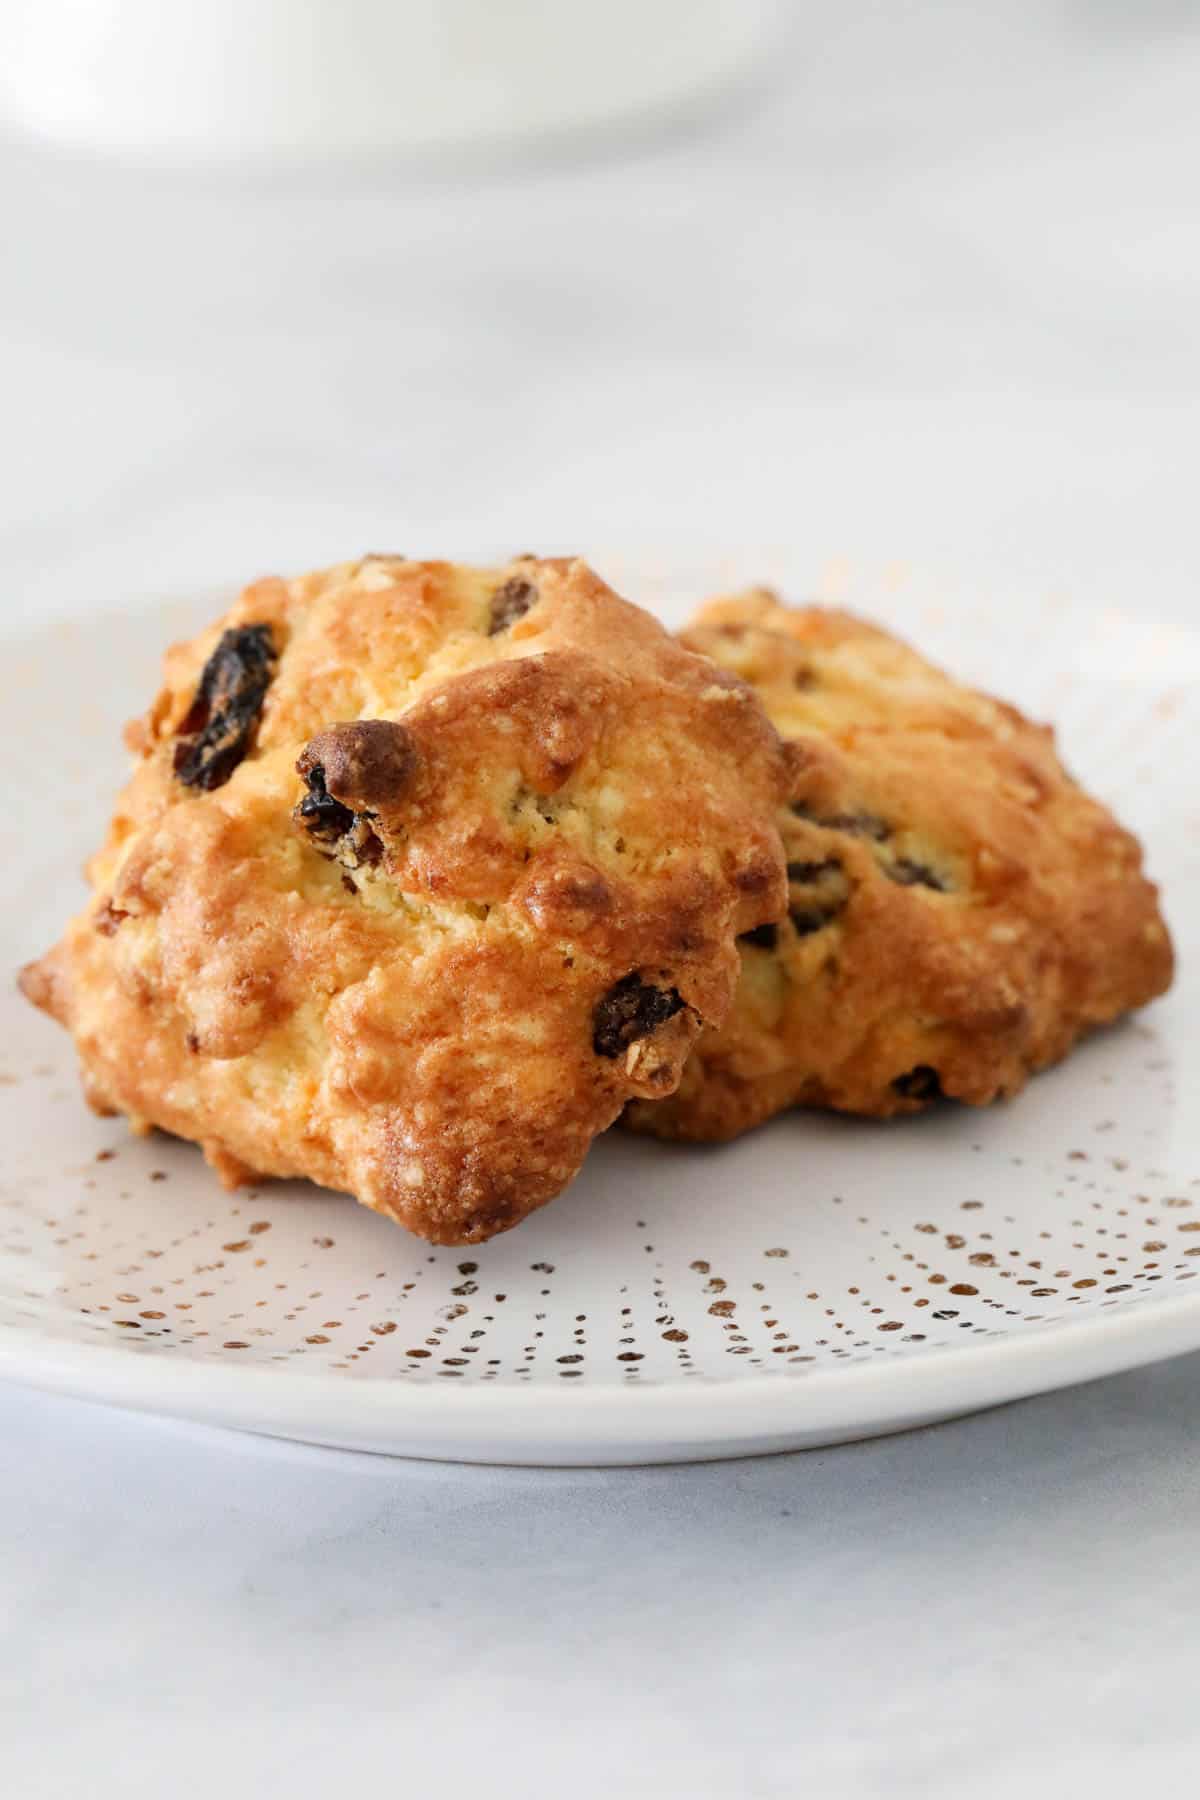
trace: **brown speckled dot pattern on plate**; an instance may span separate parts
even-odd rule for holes
[[[289,1382],[317,1374],[399,1386],[629,1391],[748,1382],[805,1383],[842,1366],[938,1356],[964,1343],[1051,1332],[1186,1293],[1200,1271],[1200,1140],[1184,1113],[1197,1051],[1189,975],[1200,931],[1200,815],[1178,770],[1189,766],[1200,701],[1167,670],[1159,687],[1090,687],[1075,675],[1080,619],[1049,606],[1040,618],[1051,672],[1036,680],[1011,647],[1011,618],[979,633],[977,674],[1065,724],[1065,747],[1084,775],[1146,832],[1181,944],[1184,984],[1163,1008],[1087,1044],[1066,1066],[1034,1082],[1019,1104],[976,1114],[949,1106],[889,1126],[795,1114],[720,1152],[611,1137],[597,1147],[573,1190],[515,1232],[475,1251],[434,1250],[342,1199],[299,1184],[222,1193],[193,1149],[159,1136],[140,1140],[82,1108],[66,1046],[45,1020],[6,995],[0,1039],[0,1339],[104,1345],[133,1357],[270,1369]],[[84,627],[52,671],[62,709],[82,718],[80,743],[65,749],[53,720],[34,703],[48,677],[16,661],[16,705],[34,764],[48,773],[34,800],[61,821],[38,903],[44,917],[70,910],[78,852],[93,830],[94,795],[117,781],[121,762],[112,720],[137,706],[148,660],[134,623],[115,619],[92,639]],[[937,613],[908,617],[883,614],[939,654]],[[6,940],[33,951],[44,932],[17,905]],[[86,673],[112,666],[117,690],[97,709]],[[1137,667],[1137,634],[1113,648],[1114,666]],[[158,620],[153,635],[183,635],[190,620]],[[24,841],[46,844],[31,813]],[[691,592],[720,584],[710,569]],[[1088,641],[1104,649],[1103,621]]]
[[[1099,1039],[1067,1070],[1042,1082],[1019,1112],[975,1115],[953,1109],[923,1120],[861,1131],[841,1120],[791,1118],[723,1158],[751,1171],[766,1153],[809,1172],[793,1206],[743,1204],[741,1231],[715,1208],[696,1218],[687,1194],[709,1153],[611,1141],[587,1177],[610,1191],[603,1232],[565,1205],[538,1227],[472,1253],[431,1249],[347,1203],[302,1186],[220,1194],[191,1148],[162,1139],[136,1141],[114,1122],[72,1119],[71,1136],[88,1147],[56,1170],[27,1171],[0,1196],[0,1332],[40,1324],[56,1335],[119,1343],[140,1355],[211,1358],[337,1371],[349,1378],[407,1382],[657,1384],[682,1380],[735,1381],[751,1373],[798,1380],[833,1362],[929,1354],[971,1338],[1045,1329],[1090,1309],[1147,1305],[1200,1274],[1200,1178],[1164,1167],[1163,1130],[1174,1103],[1172,1076],[1145,1025]],[[1143,1144],[1123,1140],[1113,1117],[1118,1088],[1138,1086]],[[48,1094],[67,1072],[48,1069],[5,1084],[0,1107],[19,1106],[26,1087]],[[931,1156],[950,1156],[945,1191],[922,1190]],[[1040,1148],[1027,1155],[1015,1150],[1040,1112]],[[1065,1082],[1089,1107],[1059,1107]]]

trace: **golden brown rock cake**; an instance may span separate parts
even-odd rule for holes
[[[296,1174],[348,1192],[434,1242],[480,1242],[551,1199],[575,1174],[591,1141],[633,1096],[668,1095],[701,1028],[724,1020],[738,975],[737,936],[783,915],[786,895],[777,813],[790,779],[786,752],[745,683],[673,641],[649,616],[615,596],[581,561],[522,559],[492,570],[374,557],[294,580],[257,581],[210,631],[168,652],[162,692],[127,738],[139,761],[89,873],[93,896],[58,947],[23,973],[24,992],[73,1032],[92,1105],[197,1141],[225,1182]]]
[[[958,685],[893,636],[845,614],[816,607],[790,608],[767,590],[708,603],[681,640],[752,684],[796,754],[794,788],[781,817],[790,889],[788,918],[744,935],[739,993],[727,1023],[704,1031],[676,1093],[662,1104],[635,1101],[626,1118],[635,1128],[669,1137],[725,1140],[796,1104],[880,1116],[919,1110],[941,1094],[977,1105],[1017,1093],[1031,1073],[1063,1057],[1082,1033],[1160,995],[1172,981],[1172,948],[1137,843],[1061,766],[1051,730],[1028,721],[1013,707]]]

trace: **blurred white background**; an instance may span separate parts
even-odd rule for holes
[[[23,127],[83,148],[208,161],[237,157],[540,143],[693,105],[743,71],[763,43],[764,27],[778,0],[503,0],[162,0],[159,0],[9,0],[0,19],[0,98]]]
[[[1103,601],[1186,611],[1195,601],[1194,504],[1200,255],[1195,188],[1200,134],[1200,21],[1191,5],[1164,0],[844,7],[816,1],[787,7],[757,75],[696,120],[546,153],[175,171],[38,150],[14,137],[0,149],[5,274],[0,287],[0,390],[5,398],[1,564],[6,604],[40,611],[289,569],[373,547],[446,554],[495,549],[706,549],[768,574],[778,546],[818,577],[838,558],[872,570],[905,563],[961,581],[1094,591]]]

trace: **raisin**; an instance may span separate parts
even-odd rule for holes
[[[946,879],[927,865],[905,857],[901,857],[892,862],[883,865],[885,875],[896,884],[907,887],[922,886],[941,893],[950,892],[950,885]]]
[[[308,792],[296,808],[297,819],[310,836],[321,842],[333,844],[351,830],[354,823],[354,813],[329,794],[326,787],[324,766],[316,763],[305,775]]]
[[[777,925],[768,922],[740,935],[738,942],[770,951],[776,949],[778,934]]]
[[[842,865],[835,859],[826,859],[821,861],[789,862],[786,866],[786,873],[789,882],[808,886],[834,871],[840,871]]]
[[[408,790],[418,768],[418,753],[404,724],[388,720],[358,720],[332,726],[314,736],[295,764],[309,790],[292,815],[317,843],[325,845],[351,868],[377,865],[383,857],[383,843],[374,829],[380,815],[398,804]]]
[[[204,667],[194,699],[179,728],[174,752],[173,771],[183,785],[208,791],[222,786],[244,758],[278,659],[270,626],[260,624],[226,629]]]
[[[383,843],[372,828],[371,821],[375,815],[363,813],[355,815],[352,829],[341,842],[340,854],[355,868],[378,866],[383,856]]]
[[[309,791],[294,809],[293,817],[317,844],[329,847],[329,854],[337,857],[353,868],[377,866],[383,856],[383,844],[372,827],[376,816],[368,812],[356,813],[327,792],[324,765],[314,763],[301,769]],[[351,883],[349,891],[358,892]]]
[[[868,812],[844,813],[822,816],[798,801],[791,809],[795,815],[826,830],[841,832],[849,835],[866,837],[876,842],[885,842],[892,834],[892,827],[879,816]]]
[[[492,636],[508,629],[531,609],[538,597],[537,589],[531,581],[521,576],[512,576],[496,590],[491,599],[488,635]]]
[[[789,918],[796,933],[800,938],[812,935],[826,928],[832,921],[840,907],[831,912],[819,907],[800,907],[790,911]]]
[[[876,815],[864,812],[853,814],[838,814],[820,821],[826,829],[844,832],[851,835],[864,836],[876,842],[885,842],[891,835],[892,829],[888,823]]]
[[[635,971],[621,979],[598,1001],[593,1014],[593,1048],[598,1055],[614,1060],[638,1039],[648,1035],[680,1011],[685,1003],[676,988],[665,989],[644,983]]]
[[[896,1094],[903,1098],[919,1101],[930,1101],[943,1097],[943,1092],[938,1071],[929,1065],[919,1065],[906,1073],[894,1079],[891,1085]]]
[[[788,879],[791,886],[809,890],[788,912],[795,933],[802,938],[821,931],[840,915],[849,900],[849,889],[844,877],[842,864],[836,857],[822,860],[790,862],[787,866]]]
[[[315,735],[297,761],[297,771],[306,778],[314,768],[320,765],[328,792],[354,812],[372,814],[396,806],[409,789],[418,765],[417,750],[406,727],[398,721],[375,719],[338,723]]]

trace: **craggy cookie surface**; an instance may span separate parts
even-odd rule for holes
[[[790,887],[788,917],[744,937],[739,995],[725,1027],[704,1032],[675,1096],[658,1106],[635,1101],[627,1118],[638,1129],[687,1138],[726,1139],[792,1105],[810,1104],[881,1116],[919,1109],[941,1094],[978,1105],[1018,1091],[1030,1073],[1064,1056],[1081,1033],[1157,996],[1172,980],[1172,950],[1137,842],[1062,769],[1051,733],[1004,704],[957,685],[896,638],[846,615],[818,608],[789,609],[768,592],[758,591],[704,607],[682,640],[752,683],[797,757],[794,791],[782,817]]]
[[[590,1143],[631,1097],[669,1094],[701,1026],[724,1018],[738,977],[737,936],[783,914],[786,894],[777,810],[788,788],[788,757],[749,687],[674,642],[649,616],[619,599],[581,562],[525,560],[489,571],[379,557],[302,578],[253,584],[216,627],[167,654],[164,689],[128,738],[140,759],[89,874],[94,895],[57,948],[23,974],[25,993],[74,1033],[91,1103],[197,1141],[226,1181],[298,1174],[347,1191],[434,1241],[479,1242],[553,1197],[576,1171]]]

